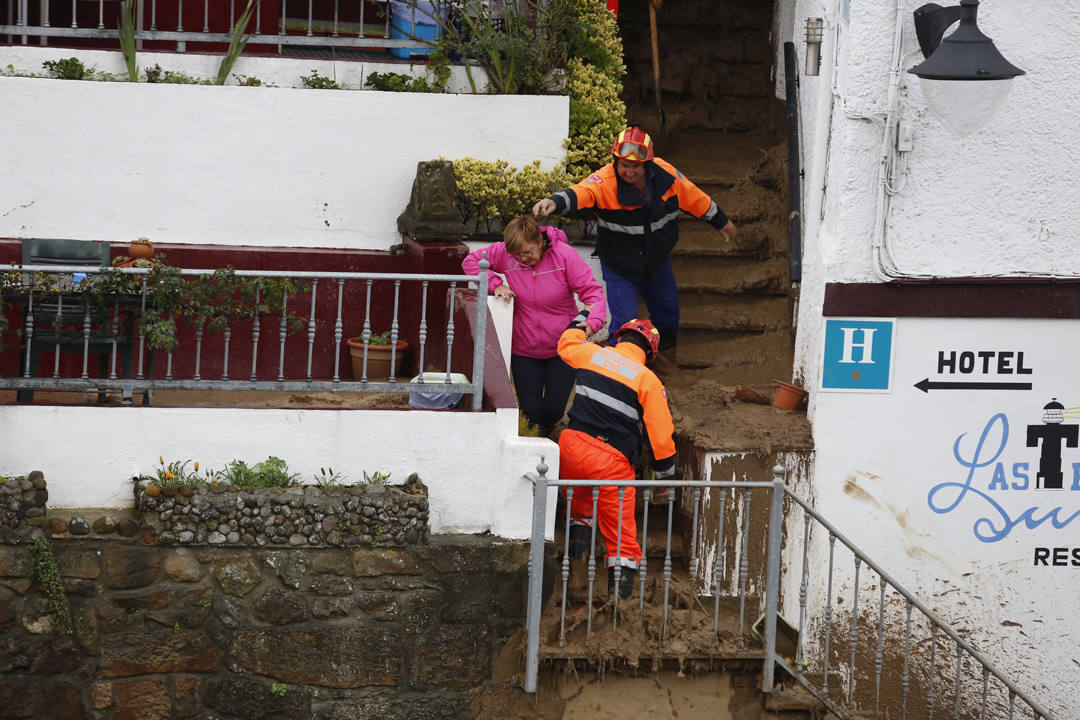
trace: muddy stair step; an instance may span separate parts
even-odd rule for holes
[[[704,221],[684,215],[679,221],[679,241],[671,253],[672,257],[748,257],[761,258],[787,255],[789,243],[787,221],[776,218],[746,221],[742,218],[733,219],[737,227],[735,242],[726,242],[716,229]]]
[[[699,187],[707,186],[732,187],[749,180],[774,189],[782,187],[786,176],[786,150],[783,145],[783,138],[779,138],[772,132],[728,132],[696,128],[681,131],[656,142],[658,154],[673,165]]]
[[[767,385],[776,380],[790,381],[794,343],[793,332],[790,328],[762,333],[712,332],[689,331],[681,333],[677,352],[677,360],[679,371],[691,375],[697,370],[708,370],[709,377],[724,385]]]
[[[782,296],[722,295],[701,292],[681,292],[680,297],[680,333],[686,330],[734,330],[760,332],[778,330],[791,327],[791,314],[789,298]]]
[[[750,258],[726,258],[714,256],[681,255],[672,257],[672,264],[679,292],[693,291],[726,294],[787,295],[789,287],[789,264],[787,258],[781,257],[761,260]]]

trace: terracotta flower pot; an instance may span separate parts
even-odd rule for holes
[[[367,345],[367,365],[366,380],[373,382],[386,382],[391,376],[391,346]],[[364,378],[363,365],[365,347],[359,337],[346,340],[350,351],[354,380],[360,380]],[[395,366],[393,370],[393,376],[397,377],[402,366],[405,354],[409,346],[407,341],[399,340],[394,351]]]
[[[772,406],[785,409],[794,409],[798,407],[803,400],[808,395],[807,391],[794,385],[778,380],[776,388],[773,393]]]
[[[128,248],[128,255],[132,260],[149,259],[155,256],[155,250],[152,243],[147,242],[131,242]]]

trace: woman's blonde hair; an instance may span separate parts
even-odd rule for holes
[[[520,253],[526,245],[537,243],[542,244],[543,239],[538,224],[532,215],[522,215],[513,218],[507,224],[504,230],[504,245],[509,253]]]

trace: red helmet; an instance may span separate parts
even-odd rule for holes
[[[650,136],[638,127],[634,126],[619,133],[610,150],[611,154],[618,158],[639,162],[651,161],[654,156],[653,144]]]
[[[660,341],[660,335],[658,331],[649,319],[633,319],[622,326],[615,334],[616,340],[621,340],[624,334],[630,332],[634,332],[640,335],[647,341],[650,351],[646,353],[646,361],[653,359],[658,353]]]

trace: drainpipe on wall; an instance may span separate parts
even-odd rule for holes
[[[833,87],[836,39],[836,20],[835,1],[827,9],[825,15],[821,51],[821,64],[814,125],[813,147],[809,177],[807,182],[804,209],[805,225],[803,234],[805,247],[812,243],[820,250],[819,235],[821,225],[828,151],[831,132],[834,91]]]

